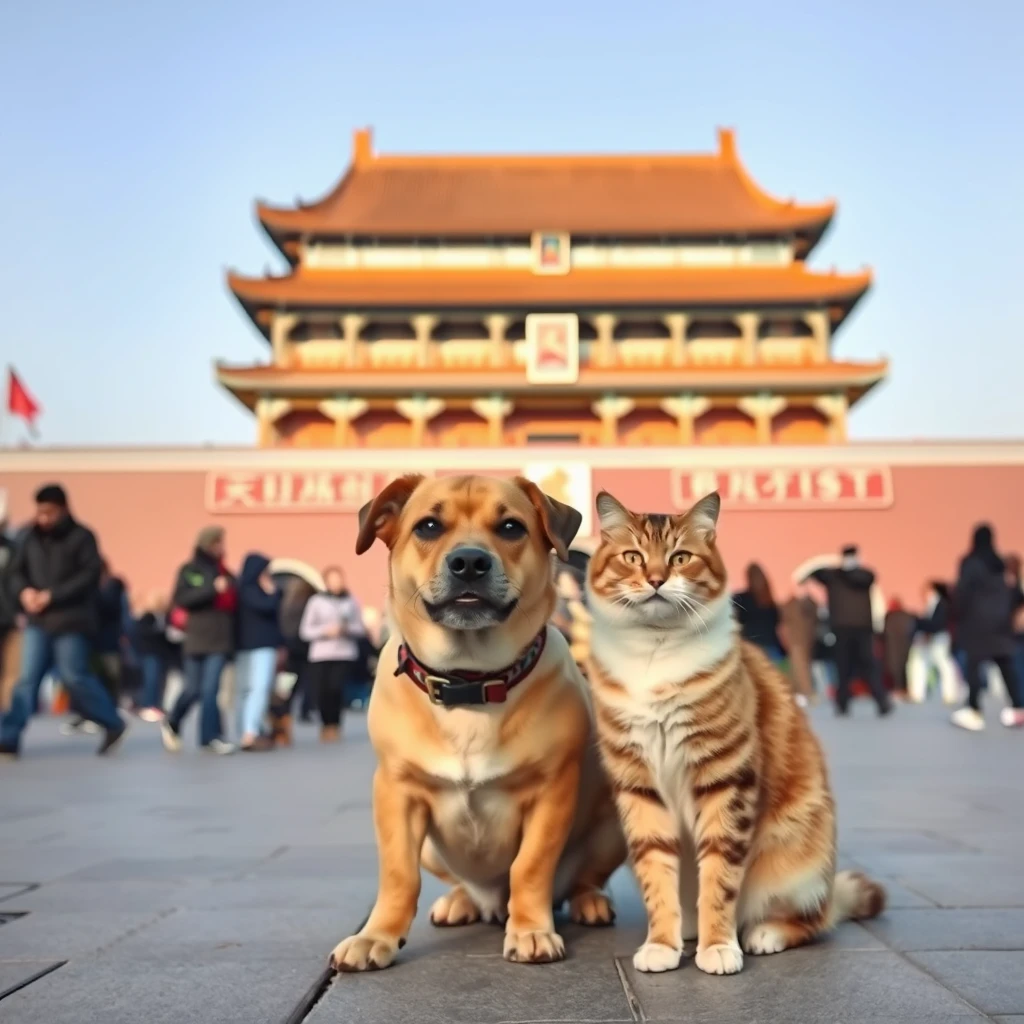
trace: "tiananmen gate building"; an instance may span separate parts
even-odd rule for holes
[[[723,494],[722,544],[735,583],[750,559],[762,562],[782,597],[798,565],[857,541],[886,591],[915,606],[924,580],[951,576],[976,521],[989,520],[1004,550],[1024,549],[1024,443],[849,443],[848,411],[888,374],[885,360],[852,360],[836,352],[845,319],[871,286],[869,271],[815,270],[808,261],[836,212],[835,204],[779,200],[767,194],[742,165],[732,131],[720,131],[716,152],[695,155],[611,156],[397,156],[376,154],[370,131],[357,131],[349,169],[320,202],[288,208],[257,204],[257,219],[288,267],[278,276],[229,275],[228,288],[267,345],[267,359],[254,366],[216,365],[216,381],[255,415],[255,446],[250,449],[21,450],[0,452],[0,478],[15,522],[29,514],[34,487],[53,479],[67,484],[77,514],[97,529],[109,559],[137,594],[168,588],[198,529],[212,519],[227,526],[233,559],[252,549],[322,565],[341,561],[364,602],[381,605],[386,555],[376,549],[355,563],[356,512],[387,479],[400,472],[526,474],[585,513],[580,545],[593,543],[593,496],[605,487],[639,510],[680,511],[716,486]]]

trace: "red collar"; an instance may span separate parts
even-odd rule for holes
[[[442,674],[421,663],[404,643],[399,647],[397,675],[405,674],[423,691],[427,693],[432,703],[447,707],[505,702],[509,691],[524,680],[537,665],[545,648],[547,631],[546,626],[534,638],[518,659],[506,668],[492,672],[467,671]]]

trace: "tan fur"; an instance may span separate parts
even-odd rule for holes
[[[625,843],[596,751],[586,687],[559,632],[546,626],[555,602],[550,551],[563,553],[579,525],[579,514],[546,497],[530,482],[468,477],[428,480],[408,476],[390,484],[361,515],[360,552],[381,537],[391,548],[389,609],[394,632],[382,653],[368,712],[369,732],[378,760],[372,795],[381,874],[377,901],[362,931],[337,945],[331,961],[340,970],[355,971],[388,967],[403,943],[417,909],[421,865],[453,886],[430,910],[434,925],[464,925],[484,918],[506,920],[505,959],[533,963],[562,959],[565,945],[554,929],[552,905],[569,898],[572,917],[586,924],[609,924],[614,914],[602,886],[625,858]],[[491,629],[451,630],[430,618],[424,602],[447,554],[458,544],[476,544],[497,556],[518,602],[510,617]],[[546,648],[530,676],[509,692],[506,703],[448,709],[435,705],[406,676],[395,676],[398,645],[404,640],[421,661],[439,672],[498,670],[513,662],[542,628],[547,628]],[[510,516],[527,526],[526,536],[512,542],[499,535],[498,524]],[[427,516],[443,523],[443,535],[425,541],[413,531]]]
[[[875,916],[884,908],[885,890],[860,874],[836,873],[835,812],[822,751],[784,677],[758,648],[740,641],[733,620],[724,564],[716,545],[718,495],[701,500],[686,516],[640,516],[628,511],[606,493],[598,497],[603,541],[591,560],[588,586],[594,623],[589,680],[595,699],[601,752],[610,777],[648,915],[648,936],[633,960],[638,970],[661,971],[678,967],[684,939],[697,938],[696,966],[712,974],[734,973],[743,967],[740,939],[749,953],[772,953],[807,942],[846,918]]]

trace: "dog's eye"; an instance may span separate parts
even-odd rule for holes
[[[499,537],[506,540],[518,540],[525,536],[528,532],[526,526],[517,519],[508,518],[501,521],[496,528],[496,532]]]
[[[674,567],[680,567],[685,565],[692,559],[692,553],[688,551],[677,551],[670,557],[670,565]]]
[[[443,534],[444,530],[443,524],[437,519],[433,517],[427,517],[417,522],[413,528],[414,535],[423,540],[428,540],[435,539]]]
[[[644,561],[642,553],[635,550],[630,550],[623,553],[622,557],[629,565],[642,565]]]

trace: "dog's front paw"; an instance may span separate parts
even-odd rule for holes
[[[329,961],[331,968],[341,972],[359,972],[383,969],[392,964],[398,952],[399,942],[388,937],[358,934],[345,939],[334,948]]]
[[[683,951],[661,943],[645,942],[634,955],[633,963],[636,970],[647,973],[659,973],[678,969]]]
[[[519,932],[508,930],[505,935],[503,956],[506,960],[519,963],[548,963],[562,960],[565,956],[565,948],[563,939],[553,931],[525,931]]]
[[[608,896],[599,890],[589,890],[574,896],[570,901],[569,908],[570,917],[573,922],[589,926],[604,926],[612,924],[615,919],[615,913],[610,900]]]
[[[472,924],[480,920],[480,910],[468,895],[460,886],[456,886],[451,891],[437,899],[431,907],[430,916],[431,923],[438,927],[452,927]]]
[[[695,959],[696,966],[705,973],[720,975],[737,974],[743,969],[743,954],[738,945],[722,943],[708,946],[697,951]]]

